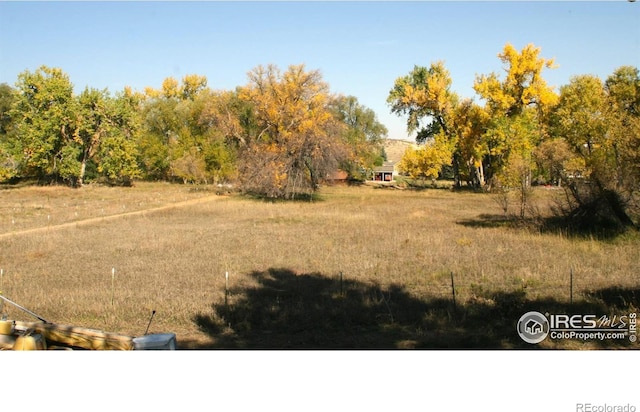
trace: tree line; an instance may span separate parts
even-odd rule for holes
[[[288,198],[315,191],[320,181],[339,169],[346,171],[351,179],[363,179],[371,168],[383,161],[382,141],[387,135],[387,129],[378,121],[374,112],[358,102],[357,98],[332,93],[318,70],[307,70],[304,65],[291,65],[284,71],[273,65],[256,67],[248,73],[248,83],[233,90],[213,90],[204,75],[186,75],[180,81],[172,77],[166,78],[159,89],[148,87],[141,91],[133,91],[129,86],[112,96],[108,89],[100,90],[88,87],[77,95],[68,75],[59,68],[42,66],[33,72],[27,70],[19,74],[15,87],[5,84],[0,85],[0,182],[30,179],[40,182],[60,182],[79,188],[89,180],[129,186],[137,179],[158,180],[216,184],[235,183],[247,192],[269,197]]]
[[[346,171],[350,179],[361,180],[385,158],[381,142],[388,134],[372,110],[360,104],[356,98],[332,93],[318,70],[309,70],[303,65],[291,65],[284,71],[273,65],[256,67],[248,73],[248,83],[233,90],[213,90],[203,75],[186,75],[180,80],[168,76],[159,88],[134,91],[128,87],[116,94],[87,87],[77,95],[68,76],[59,68],[42,67],[19,74],[15,87],[0,84],[0,182],[29,179],[45,182],[64,182],[77,188],[89,181],[103,181],[111,184],[130,185],[137,179],[211,183],[234,183],[247,192],[275,198],[289,198],[314,192],[322,180],[337,170]],[[563,185],[567,191],[566,214],[586,220],[606,219],[624,227],[632,226],[640,208],[640,81],[638,67],[621,66],[603,81],[595,75],[576,75],[556,92],[544,79],[542,70],[555,68],[554,60],[540,57],[541,49],[530,43],[520,51],[507,43],[498,56],[504,67],[504,76],[494,73],[477,76],[473,85],[481,103],[453,92],[450,74],[442,60],[425,67],[419,66],[395,80],[387,99],[391,112],[407,118],[407,131],[417,135],[418,148],[407,150],[399,165],[403,173],[418,180],[450,176],[458,189],[463,186],[500,193],[517,193],[520,198],[520,216],[524,216],[533,183]]]
[[[507,43],[498,56],[504,67],[504,77],[494,73],[476,76],[473,87],[481,102],[459,96],[451,90],[452,80],[443,61],[433,62],[429,67],[417,66],[409,73],[396,79],[387,100],[392,112],[407,119],[407,131],[416,133],[419,146],[406,152],[400,163],[402,171],[415,179],[435,179],[447,173],[454,179],[456,187],[466,186],[500,193],[515,192],[520,196],[520,215],[524,217],[531,186],[535,183],[563,185],[567,191],[566,215],[585,221],[605,220],[609,223],[625,227],[634,226],[631,216],[640,210],[640,80],[638,68],[630,66],[619,67],[604,81],[591,74],[576,75],[556,93],[545,81],[542,70],[556,68],[554,60],[540,57],[541,49],[530,43],[520,51]]]

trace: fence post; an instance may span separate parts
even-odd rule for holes
[[[457,310],[456,299],[455,287],[454,282],[454,275],[452,271],[451,274],[451,283],[453,302],[454,312],[458,311]]]
[[[111,275],[111,305],[114,306],[114,302],[115,286],[115,267],[112,267]]]
[[[228,286],[229,274],[227,270],[225,273],[225,308],[227,307],[228,303],[228,294],[229,290]]]
[[[572,306],[573,302],[573,267],[571,267],[570,270],[570,303]]]

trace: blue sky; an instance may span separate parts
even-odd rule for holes
[[[507,2],[463,1],[359,2],[223,2],[217,1],[165,2],[34,2],[0,1],[0,83],[16,84],[18,73],[44,65],[63,68],[79,92],[87,86],[117,92],[127,85],[142,91],[145,86],[160,87],[163,79],[170,76],[180,79],[187,74],[206,75],[210,88],[231,89],[247,83],[246,73],[258,65],[275,64],[284,70],[288,65],[304,63],[308,69],[319,69],[333,92],[356,96],[362,104],[374,110],[393,138],[407,138],[405,120],[390,113],[386,98],[396,78],[405,75],[416,65],[428,66],[432,61],[443,60],[453,79],[453,89],[462,96],[478,99],[471,88],[476,75],[503,71],[497,55],[508,41],[520,50],[529,42],[541,47],[541,57],[555,58],[559,68],[545,71],[547,82],[559,88],[577,74],[594,74],[604,79],[622,64],[640,67],[640,2],[613,0],[602,2]]]

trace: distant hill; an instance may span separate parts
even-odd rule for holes
[[[385,139],[384,143],[384,148],[387,155],[388,161],[395,162],[399,162],[403,155],[407,147],[415,145],[415,142],[405,140],[389,139]]]

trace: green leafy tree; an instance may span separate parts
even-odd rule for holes
[[[97,169],[110,183],[125,186],[132,186],[134,179],[141,177],[140,170],[137,163],[138,157],[138,151],[135,142],[122,134],[107,136],[100,146],[98,154],[100,161]]]
[[[388,132],[385,126],[378,121],[374,111],[360,104],[355,96],[338,96],[329,104],[336,118],[346,126],[344,130],[344,139],[350,151],[348,158],[341,164],[341,168],[348,173],[350,178],[361,180],[365,179],[367,171],[382,164],[384,159],[382,155],[384,148],[382,144]]]
[[[494,184],[497,190],[515,191],[518,195],[519,205],[519,216],[524,219],[532,192],[532,179],[536,172],[536,165],[534,152],[541,139],[540,128],[535,112],[531,110],[526,110],[518,114],[509,117],[505,116],[494,119],[492,127],[486,133],[487,140],[493,143],[492,147],[495,151],[493,158],[498,159],[495,163],[498,170],[494,177]]]
[[[141,130],[140,108],[142,96],[132,92],[130,88],[126,88],[110,100],[110,123],[112,127],[101,142],[97,156],[97,170],[109,183],[127,186],[131,186],[134,180],[143,177],[138,162],[140,156],[137,144]]]
[[[615,70],[606,80],[604,85],[610,97],[613,108],[621,114],[633,116],[640,116],[640,77],[638,68],[631,66],[622,66]]]
[[[199,121],[200,114],[203,108],[203,102],[195,96],[181,94],[181,98],[174,107],[174,111],[177,121],[177,127],[175,131],[175,139],[170,142],[169,150],[170,158],[170,174],[171,178],[193,183],[205,183],[209,180],[203,153],[203,149],[206,144],[204,137],[205,130],[203,130]]]
[[[182,157],[184,153],[191,145],[191,127],[194,122],[191,116],[191,98],[195,97],[190,92],[182,93],[180,83],[172,77],[168,77],[162,83],[161,89],[145,88],[145,99],[142,105],[142,131],[139,136],[138,146],[143,154],[141,163],[144,174],[150,179],[169,180],[176,175],[176,165],[171,166],[173,161]]]
[[[3,82],[0,86],[0,135],[6,135],[9,131],[11,124],[11,116],[10,111],[13,103],[15,99],[15,92],[13,88],[9,85]]]
[[[78,151],[67,147],[76,137],[76,101],[73,95],[73,87],[67,75],[60,69],[42,66],[34,72],[26,71],[18,75],[17,90],[11,114],[15,127],[16,149],[21,152],[20,167],[21,174],[40,178],[53,179],[65,178],[74,171],[73,158]]]
[[[591,222],[622,227],[629,227],[634,225],[630,214],[635,210],[633,199],[639,189],[638,184],[638,154],[640,125],[637,112],[638,71],[631,68],[625,67],[619,69],[603,83],[598,77],[591,75],[582,75],[573,77],[568,85],[561,87],[560,99],[552,120],[555,134],[564,138],[575,153],[583,159],[584,169],[582,174],[585,180],[574,179],[568,187],[576,204],[570,212],[570,217],[588,217]]]
[[[78,98],[78,106],[77,131],[74,139],[78,147],[80,164],[78,168],[70,169],[77,171],[73,175],[77,176],[77,185],[82,186],[84,182],[87,167],[87,163],[93,159],[103,140],[108,136],[114,133],[117,126],[114,122],[114,109],[107,90],[100,90],[85,88]]]
[[[85,181],[87,170],[89,164],[99,172],[106,170],[105,178],[110,181],[129,184],[133,178],[138,177],[138,173],[131,170],[136,169],[136,164],[124,166],[119,169],[114,168],[116,164],[125,165],[137,152],[134,141],[139,125],[139,120],[137,114],[137,99],[128,89],[115,98],[110,96],[108,90],[99,90],[87,88],[77,97],[74,137],[65,145],[62,151],[64,161],[60,167],[60,175],[77,186],[82,186]],[[118,159],[108,159],[104,154],[108,152],[123,157]],[[102,161],[111,165],[106,167],[100,164]],[[126,150],[132,151],[126,155],[122,153]],[[108,151],[103,150],[103,144],[107,147]],[[99,151],[103,156],[98,156]],[[115,151],[116,146],[119,150]]]
[[[187,75],[179,82],[172,78],[164,79],[161,90],[147,89],[142,111],[144,128],[139,140],[142,156],[143,169],[148,178],[172,180],[195,183],[208,183],[233,180],[236,174],[236,160],[238,147],[245,138],[243,116],[247,109],[237,96],[237,92],[215,92],[207,88],[207,81],[204,76],[194,75]]]
[[[238,160],[238,151],[246,145],[246,137],[251,135],[256,126],[253,116],[253,108],[251,104],[240,99],[237,91],[210,91],[200,96],[204,104],[198,120],[204,131],[204,138],[206,142],[203,148],[203,155],[207,171],[214,183],[225,182],[235,182],[238,174],[237,164]]]
[[[170,99],[158,97],[150,97],[150,91],[147,89],[146,99],[142,105],[141,113],[142,123],[142,129],[138,139],[138,147],[140,148],[141,158],[140,162],[142,171],[144,175],[147,179],[158,180],[168,180],[170,175],[171,158],[170,155],[170,146],[177,138],[178,121],[175,110],[177,102]]]
[[[0,84],[0,182],[13,178],[18,174],[18,154],[15,149],[16,143],[13,128],[11,114],[11,108],[15,99],[15,92],[13,88],[7,84]]]
[[[616,164],[617,190],[623,192],[625,198],[630,199],[627,203],[635,205],[633,209],[637,212],[640,207],[638,196],[640,191],[640,73],[638,68],[630,66],[622,66],[606,79],[604,86],[607,93],[609,105],[612,111],[610,132],[611,138],[614,142],[613,147]]]

